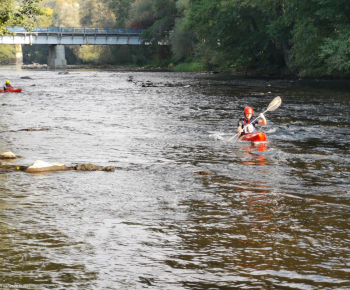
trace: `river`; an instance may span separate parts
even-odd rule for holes
[[[13,161],[2,160],[3,165],[10,164],[29,166],[36,160],[64,163],[68,166],[90,163],[102,166],[116,166],[115,172],[89,172],[71,171],[40,174],[29,174],[22,172],[0,172],[0,256],[0,288],[11,289],[298,289],[350,289],[350,122],[349,81],[256,79],[200,73],[102,71],[98,70],[40,71],[1,67],[0,74],[3,82],[10,78],[12,86],[23,88],[22,93],[1,93],[0,120],[0,153],[10,151],[20,157]],[[252,106],[256,113],[263,112],[276,96],[281,96],[282,104],[276,111],[266,113],[267,125],[259,128],[267,134],[268,144],[258,146],[243,142],[224,142],[236,133],[237,121],[246,105]],[[213,171],[208,175],[200,175],[200,171]]]

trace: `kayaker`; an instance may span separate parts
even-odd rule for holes
[[[238,134],[240,134],[238,138],[246,134],[251,133],[255,133],[256,131],[255,125],[264,125],[268,124],[263,113],[260,113],[259,116],[262,119],[258,120],[252,121],[252,117],[254,113],[254,109],[250,107],[246,107],[244,110],[244,115],[245,117],[240,119],[238,123],[238,129],[237,127]]]
[[[4,90],[9,90],[7,89],[13,88],[11,85],[9,80],[6,80],[4,87]]]

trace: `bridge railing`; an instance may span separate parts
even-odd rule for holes
[[[147,29],[142,29],[120,28],[78,28],[56,27],[37,27],[30,31],[28,31],[24,28],[20,27],[7,27],[8,32],[19,33],[31,32],[44,33],[59,33],[82,34],[140,34],[144,31]]]

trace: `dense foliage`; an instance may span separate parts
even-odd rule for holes
[[[36,19],[38,26],[67,26],[148,28],[143,36],[149,45],[136,47],[70,47],[70,53],[74,55],[71,59],[83,63],[102,63],[168,66],[184,69],[193,69],[222,70],[255,74],[287,74],[316,77],[326,76],[335,77],[348,77],[350,73],[350,2],[346,0],[195,0],[43,0],[40,5],[45,11],[45,15],[40,17],[30,17],[38,14],[37,0],[22,1],[22,8],[16,10],[13,0],[1,0],[0,17],[1,25],[13,22],[26,25]],[[41,48],[36,48],[36,52],[29,55],[45,55],[38,52]]]
[[[192,0],[189,9],[190,15],[186,24],[187,30],[192,30],[197,37],[198,43],[196,47],[197,55],[204,61],[213,66],[238,69],[261,73],[280,73],[284,71],[305,76],[348,75],[349,69],[350,53],[346,48],[349,41],[350,25],[350,2],[343,0],[292,0],[287,1],[265,0],[246,0],[242,1],[234,0]]]
[[[43,11],[39,8],[38,4],[40,0],[24,0],[19,3],[11,0],[0,0],[0,34],[7,33],[6,27],[11,26],[21,26],[26,28],[31,29],[35,23],[37,16],[43,15]],[[6,63],[11,58],[15,57],[15,47],[6,45],[0,45],[0,63]]]
[[[314,77],[327,76],[336,76],[345,77],[349,76],[350,58],[349,44],[350,40],[350,1],[343,0],[208,0],[104,0],[114,12],[118,25],[141,28],[148,28],[148,32],[144,35],[147,41],[154,43],[170,43],[172,54],[167,56],[169,65],[179,65],[183,69],[187,67],[203,69],[219,69],[259,74],[289,74]],[[159,54],[159,50],[154,47],[151,49],[154,62],[167,62]]]
[[[0,0],[1,5],[0,8],[0,32],[1,34],[6,32],[6,26],[21,26],[29,29],[33,26],[35,21],[35,17],[43,14],[42,10],[39,8],[38,4],[40,0],[23,0],[19,4],[11,0]]]

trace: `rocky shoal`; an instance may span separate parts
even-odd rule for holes
[[[29,166],[15,165],[7,165],[0,163],[0,172],[23,171],[27,173],[39,173],[44,172],[65,171],[71,170],[82,171],[106,171],[111,172],[115,171],[115,167],[111,166],[107,166],[105,167],[92,164],[80,164],[73,166],[69,167],[62,163],[50,163],[38,160],[33,163],[33,164]],[[0,159],[7,160],[12,160],[17,159],[17,156],[11,152],[6,152],[0,155]]]

